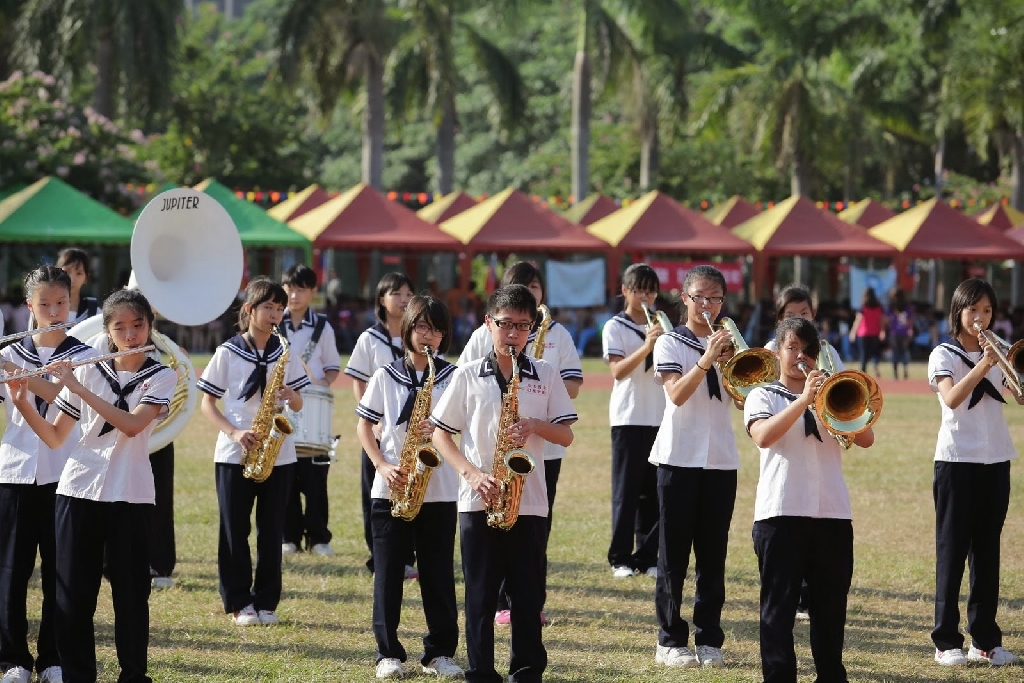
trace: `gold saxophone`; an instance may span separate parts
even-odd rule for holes
[[[399,466],[406,474],[406,483],[403,489],[393,494],[391,512],[392,516],[408,521],[413,520],[420,511],[429,482],[434,470],[442,465],[444,460],[438,450],[431,444],[430,437],[424,437],[419,430],[419,424],[430,416],[435,375],[435,368],[430,347],[424,345],[423,352],[427,357],[428,373],[422,386],[419,390],[408,423],[408,430],[399,459]]]
[[[546,334],[552,323],[552,317],[547,306],[542,304],[537,308],[541,315],[541,321],[538,326],[534,341],[531,350],[532,357],[539,359],[543,358],[545,347]]]
[[[499,490],[497,498],[494,503],[486,507],[488,526],[504,530],[511,529],[517,520],[526,477],[535,470],[535,462],[532,456],[525,450],[515,447],[511,439],[511,427],[519,421],[518,407],[519,369],[516,360],[516,350],[509,346],[509,353],[512,360],[512,376],[503,397],[491,474],[499,483]],[[496,366],[495,371],[501,372]]]
[[[277,362],[264,390],[260,407],[250,429],[255,434],[258,441],[254,448],[243,451],[242,466],[243,476],[260,483],[266,480],[271,474],[285,438],[294,431],[294,427],[278,406],[276,396],[283,385],[290,354],[290,345],[275,326],[272,331],[278,338],[284,350]]]

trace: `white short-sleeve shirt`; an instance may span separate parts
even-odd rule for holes
[[[780,516],[794,516],[835,519],[853,519],[849,495],[842,472],[842,450],[836,440],[826,430],[812,410],[805,413],[813,418],[818,436],[807,434],[806,417],[797,420],[781,438],[767,448],[760,448],[760,472],[756,494],[754,520],[758,521]],[[748,430],[753,422],[777,415],[790,405],[798,397],[777,382],[769,388],[761,387],[753,389],[744,401],[744,421]]]
[[[49,449],[25,422],[23,415],[8,402],[6,408],[7,428],[0,443],[0,483],[13,484],[51,484],[58,481],[69,453],[81,437],[77,429],[73,430],[63,445],[56,449]],[[52,362],[65,360],[80,361],[97,355],[95,350],[73,337],[68,336],[58,347],[35,347],[31,337],[26,337],[0,351],[0,358],[27,370],[34,370]],[[42,415],[52,423],[56,415],[56,409],[33,396],[33,401]]]
[[[424,380],[424,373],[415,373],[415,379],[411,376],[407,363],[401,359],[378,369],[371,378],[366,390],[356,409],[356,414],[372,423],[381,425],[380,450],[386,461],[397,466],[407,435],[408,423],[396,424],[414,388],[417,394]],[[453,502],[457,500],[459,487],[457,472],[446,461],[432,473],[423,502]],[[435,359],[435,376],[430,406],[436,406],[448,385],[457,367],[441,359]],[[390,499],[390,490],[378,472],[374,478],[371,490],[371,498]]]
[[[237,335],[217,347],[213,356],[197,382],[198,389],[224,401],[224,417],[235,427],[248,429],[252,424],[263,401],[259,391],[246,400],[243,396],[243,389],[257,362],[257,357],[241,335]],[[214,457],[215,463],[240,464],[243,456],[241,446],[221,431],[217,439]],[[295,390],[299,390],[309,385],[309,380],[299,360],[297,353],[293,350],[290,355],[285,373],[285,384]],[[284,351],[276,336],[271,336],[264,351],[268,359],[267,375],[268,381]],[[292,435],[287,435],[284,440],[275,465],[284,465],[296,462],[297,458]]]
[[[432,414],[431,421],[438,427],[452,434],[461,434],[460,448],[463,456],[487,474],[493,471],[494,453],[502,404],[502,394],[489,356],[459,367]],[[577,416],[564,385],[554,367],[545,361],[532,359],[520,354],[520,382],[518,397],[520,418],[537,418],[556,424],[573,424]],[[548,511],[543,459],[537,456],[543,452],[545,440],[533,433],[523,448],[534,457],[537,469],[526,478],[519,514],[546,517]],[[459,512],[483,511],[485,507],[478,493],[463,478],[460,482]]]
[[[367,383],[376,370],[404,356],[402,337],[391,337],[389,332],[385,326],[379,322],[372,327],[364,331],[358,338],[345,370],[345,374]]]
[[[835,347],[830,344],[827,347],[834,371],[837,373],[845,370],[846,366],[841,359]],[[778,351],[777,344],[777,340],[773,338],[766,343],[764,349],[777,353]],[[827,369],[820,363],[818,363],[817,369],[822,370]]]
[[[731,421],[732,400],[721,381],[717,368],[715,374],[707,373],[688,400],[678,407],[666,397],[664,412],[649,460],[653,463],[682,467],[724,470],[736,470],[739,466],[739,458]],[[684,326],[659,337],[655,344],[654,355],[655,380],[663,384],[665,374],[677,373],[683,376],[696,365],[706,349],[706,338],[687,337],[688,330]],[[709,382],[716,384],[721,399],[710,396]]]
[[[642,360],[625,379],[614,379],[609,406],[609,418],[611,426],[637,425],[642,426],[658,426],[664,413],[666,399],[664,390],[655,380],[655,370],[653,366],[648,370]],[[603,357],[607,363],[611,356],[627,357],[643,346],[646,340],[646,327],[633,322],[625,313],[620,313],[607,321],[602,330],[602,343]]]
[[[57,487],[57,493],[66,496],[105,502],[118,501],[153,505],[155,498],[153,475],[149,460],[149,438],[158,420],[152,420],[143,432],[131,438],[115,428],[101,434],[107,422],[80,397],[64,387],[53,405],[80,423],[82,436],[69,453]],[[125,388],[134,383],[134,388],[126,398],[127,408],[130,412],[142,403],[161,406],[159,417],[167,413],[177,382],[176,372],[148,358],[137,373],[114,371],[113,360],[82,366],[74,371],[77,379],[88,390],[114,405],[117,397],[110,383],[111,378]]]
[[[556,321],[552,321],[544,338],[544,351],[542,359],[553,366],[563,380],[583,381],[582,366],[576,347],[567,329]],[[475,330],[459,358],[458,362],[460,366],[471,361],[486,357],[493,349],[493,339],[485,323]],[[561,459],[565,457],[567,449],[561,445],[545,442],[543,458],[547,460]],[[537,333],[536,327],[529,335],[523,352],[531,356]]]
[[[318,323],[323,320],[322,333],[305,363],[309,371],[311,380],[318,383],[323,382],[327,371],[340,371],[340,357],[337,350],[335,333],[327,318],[308,309],[298,327],[293,329],[290,314],[285,313],[285,319],[279,327],[280,331],[288,339],[292,349],[292,353],[304,358]]]
[[[937,345],[929,355],[928,374],[929,382],[938,399],[941,411],[941,420],[934,457],[935,461],[991,464],[1016,459],[1016,453],[1003,411],[1003,403],[985,394],[972,409],[970,396],[955,409],[949,409],[938,392],[938,380],[943,377],[951,377],[954,384],[961,382],[971,369],[964,359],[968,359],[975,365],[982,359],[982,352],[966,352],[947,342]],[[986,377],[996,391],[1001,391],[1003,383],[1003,372],[996,366],[990,369]]]

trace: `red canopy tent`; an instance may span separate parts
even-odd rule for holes
[[[573,223],[583,226],[588,226],[617,211],[620,207],[611,199],[599,193],[594,193],[564,212],[563,217]]]
[[[419,217],[431,223],[437,225],[476,205],[477,201],[462,191],[457,191],[436,199],[435,201],[416,212]]]
[[[968,259],[986,260],[993,259],[1024,258],[1024,246],[994,228],[982,225],[937,199],[933,198],[869,230],[869,234],[895,247],[907,258]]]
[[[1010,206],[999,203],[973,217],[979,223],[996,229],[1005,231],[1015,227],[1024,225],[1024,213]]]
[[[278,220],[286,223],[291,220],[298,217],[323,204],[330,200],[330,195],[317,184],[313,184],[301,191],[293,194],[287,199],[268,210],[267,213]]]
[[[704,215],[709,221],[717,225],[731,229],[757,215],[761,212],[758,208],[738,195],[734,195],[723,203],[707,210]]]
[[[865,229],[869,229],[895,216],[897,214],[873,199],[868,198],[854,204],[837,214],[838,218],[852,225],[857,225]]]

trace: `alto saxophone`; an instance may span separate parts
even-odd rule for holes
[[[408,521],[413,520],[420,511],[429,482],[434,470],[443,464],[444,459],[430,441],[430,437],[424,437],[419,430],[420,423],[429,417],[435,376],[435,368],[430,347],[425,346],[423,350],[428,362],[428,373],[422,386],[418,391],[408,423],[408,430],[399,459],[399,467],[406,472],[406,483],[402,490],[392,495],[391,516]]]
[[[542,359],[544,354],[545,348],[546,334],[552,323],[552,318],[549,308],[542,304],[537,308],[541,315],[541,320],[538,326],[537,330],[531,350],[531,355],[535,358]]]
[[[264,390],[260,406],[250,429],[257,437],[257,446],[243,451],[242,466],[243,476],[260,484],[269,477],[273,469],[285,438],[294,432],[294,427],[278,406],[276,396],[284,384],[285,375],[290,355],[290,345],[275,326],[272,331],[278,338],[284,350],[277,362]]]
[[[509,346],[509,353],[512,360],[512,375],[503,396],[492,468],[492,476],[499,481],[499,490],[497,498],[494,503],[486,506],[487,524],[492,527],[504,530],[511,529],[517,520],[526,477],[535,470],[535,461],[528,452],[515,446],[511,438],[511,427],[519,421],[518,406],[518,391],[520,380],[515,348]]]

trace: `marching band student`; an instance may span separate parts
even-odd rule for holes
[[[581,361],[571,336],[564,326],[552,320],[544,336],[544,350],[541,355],[542,359],[554,366],[563,381],[570,398],[574,399],[578,396],[583,379]],[[544,446],[545,474],[549,510],[545,543],[545,564],[547,543],[553,520],[553,509],[562,462],[566,454],[566,447],[548,441]],[[534,296],[538,307],[543,303],[544,287],[541,271],[529,262],[521,261],[510,266],[503,275],[499,287],[506,287],[513,284],[526,286]],[[474,332],[458,360],[460,366],[472,360],[483,358],[494,348],[486,323]],[[510,612],[506,593],[503,588],[500,593],[495,621],[499,624],[506,625],[510,623]],[[532,356],[536,336],[541,333],[540,326],[541,317],[538,312],[534,328],[529,336],[524,350]],[[548,622],[547,617],[542,610],[541,619],[545,626]]]
[[[719,318],[726,291],[726,279],[715,267],[699,265],[689,271],[684,281],[682,300],[686,309],[686,323],[655,341],[654,360],[657,381],[663,385],[668,402],[649,460],[657,465],[657,485],[659,505],[659,552],[655,599],[659,628],[656,662],[673,667],[724,666],[721,650],[725,638],[720,622],[725,596],[725,567],[729,529],[734,507],[739,460],[730,417],[732,402],[715,367],[716,362],[731,356],[729,331],[711,329],[701,313],[708,312],[712,320]],[[695,654],[688,648],[689,624],[680,616],[682,592],[692,548],[696,559],[696,585],[693,615]]]
[[[62,390],[53,404],[60,410],[52,424],[39,414],[24,381],[11,383],[12,399],[25,421],[48,447],[57,450],[80,423],[82,438],[72,447],[57,486],[55,512],[57,608],[55,618],[58,650],[63,677],[68,683],[95,682],[97,677],[93,616],[104,570],[110,582],[115,616],[114,635],[121,681],[147,682],[150,583],[148,551],[154,484],[148,457],[148,441],[157,417],[168,410],[177,380],[175,372],[139,353],[72,369],[69,359],[47,366]],[[148,343],[154,315],[148,301],[137,291],[122,290],[108,297],[102,310],[111,352],[135,349]]]
[[[648,461],[665,406],[664,391],[654,380],[653,351],[656,341],[665,331],[658,323],[648,327],[643,305],[651,306],[658,295],[659,281],[656,271],[647,264],[639,263],[628,267],[623,275],[621,289],[625,305],[624,310],[609,320],[602,330],[603,355],[611,370],[614,382],[609,405],[609,419],[611,427],[612,534],[608,552],[608,561],[615,577],[626,578],[641,572],[656,576],[658,548],[658,510],[655,466]]]
[[[231,614],[234,625],[278,625],[277,608],[282,591],[281,558],[285,507],[295,468],[296,456],[292,437],[285,437],[272,471],[265,481],[258,483],[243,476],[242,465],[243,453],[258,446],[260,437],[250,429],[263,401],[263,393],[283,353],[283,347],[272,329],[281,322],[288,298],[282,286],[262,276],[249,282],[239,316],[238,328],[244,332],[219,345],[197,384],[203,393],[201,411],[219,431],[214,457],[217,494],[220,516],[218,559],[219,586],[225,612]],[[276,401],[286,403],[294,411],[301,410],[303,400],[298,391],[309,383],[296,354],[292,353]],[[257,563],[254,578],[249,546],[250,520],[254,504],[256,508]],[[224,412],[216,406],[219,398],[224,400]]]
[[[62,679],[55,634],[55,601],[56,595],[54,510],[57,482],[75,440],[69,440],[56,450],[43,444],[21,414],[8,402],[6,431],[0,444],[0,658],[4,683],[28,683],[34,663],[40,683],[59,683]],[[66,359],[78,360],[94,356],[94,350],[60,329],[25,337],[0,351],[4,371],[10,373],[31,370]],[[28,273],[24,281],[27,303],[41,328],[65,322],[69,312],[71,279],[63,269],[46,265]],[[28,585],[35,563],[37,548],[40,556],[42,607],[37,643],[37,659],[33,659],[28,647],[26,603]],[[38,377],[29,379],[28,390],[33,393],[35,410],[44,417],[49,413],[52,420],[57,411],[50,412],[50,405],[58,395],[59,385]],[[4,385],[0,385],[0,400],[5,396]]]
[[[420,390],[426,380],[428,360],[422,349],[429,346],[435,369],[430,405],[435,405],[447,386],[456,367],[440,357],[447,351],[451,337],[451,319],[443,302],[430,296],[416,296],[409,302],[402,320],[401,336],[406,350],[405,357],[375,371],[356,410],[360,418],[356,427],[359,440],[376,470],[372,491],[371,521],[375,563],[372,627],[377,645],[376,678],[403,677],[406,652],[398,638],[406,560],[415,543],[420,574],[419,583],[428,632],[423,639],[424,653],[420,661],[423,672],[445,677],[463,677],[463,671],[453,660],[459,637],[453,563],[457,513],[458,479],[455,470],[444,462],[432,472],[419,513],[411,520],[393,517],[391,497],[406,487],[409,473],[399,462],[410,428],[420,433],[419,441],[429,442],[433,427],[426,415],[417,425],[409,425]],[[381,436],[379,445],[372,427],[379,424]]]
[[[333,329],[325,316],[313,312],[309,307],[318,285],[316,271],[304,265],[296,264],[284,273],[282,286],[288,295],[288,312],[280,329],[282,334],[290,340],[294,353],[301,356],[312,384],[329,388],[340,373],[340,361]],[[287,505],[282,552],[287,555],[301,548],[304,539],[306,549],[318,555],[333,556],[334,552],[330,545],[332,534],[328,527],[328,481],[329,463],[313,457],[313,453],[298,453],[295,477]],[[305,497],[306,509],[303,513],[301,498]]]
[[[936,648],[935,661],[942,666],[959,666],[973,661],[999,666],[1019,663],[1019,657],[1002,647],[1002,633],[996,621],[1000,576],[1000,541],[1010,496],[1010,461],[1017,457],[1002,408],[1005,401],[997,388],[1005,382],[994,347],[974,326],[990,329],[998,302],[991,284],[975,277],[961,283],[952,295],[949,316],[950,339],[934,348],[929,357],[928,378],[940,401],[941,419],[934,459],[933,493],[936,516],[936,575],[935,626],[931,635]],[[972,642],[966,657],[963,652],[964,638],[959,629],[959,597],[965,562],[970,559],[968,627]]]
[[[413,283],[409,277],[399,272],[392,272],[383,276],[377,286],[375,301],[377,324],[362,332],[357,341],[345,370],[345,374],[353,378],[353,390],[357,405],[361,400],[369,381],[377,369],[402,358],[401,324],[405,310],[413,294]],[[360,456],[364,537],[370,556],[366,563],[367,570],[374,573],[373,543],[371,523],[372,483],[376,473],[365,449]],[[412,562],[415,555],[411,554],[407,559],[405,578],[411,579],[419,578]]]
[[[61,250],[58,254],[57,261],[57,266],[69,274],[72,283],[69,322],[80,322],[98,313],[100,308],[99,302],[96,298],[88,296],[82,296],[81,291],[91,276],[90,260],[88,253],[79,248],[70,247]]]
[[[818,680],[842,683],[848,680],[842,658],[848,594],[853,570],[853,535],[850,499],[842,474],[842,450],[810,408],[826,375],[814,367],[820,346],[818,333],[812,322],[801,317],[790,317],[777,324],[776,339],[781,368],[781,381],[753,389],[744,402],[744,419],[749,433],[760,451],[760,475],[757,489],[752,537],[761,579],[760,604],[760,648],[764,683],[796,682],[797,666],[792,634],[802,581],[807,583],[811,649]],[[854,443],[864,448],[870,447],[875,439],[871,428],[854,437]],[[806,377],[798,364],[804,363],[809,371]]]
[[[459,367],[432,414],[431,422],[440,428],[433,432],[433,442],[450,465],[462,476],[459,495],[460,528],[466,603],[467,681],[478,683],[505,680],[496,673],[494,658],[494,616],[500,585],[504,579],[513,609],[511,615],[511,655],[508,680],[513,683],[540,682],[548,659],[542,640],[540,614],[543,598],[548,508],[543,470],[547,463],[540,457],[546,440],[567,447],[574,437],[570,426],[577,418],[571,400],[555,368],[546,361],[531,358],[522,352],[536,317],[536,299],[524,285],[513,285],[499,289],[488,299],[486,321],[494,350],[485,357]],[[499,483],[492,475],[503,399],[512,371],[511,351],[517,354],[520,382],[518,393],[518,420],[509,429],[508,440],[534,455],[536,469],[524,482],[518,519],[509,531],[488,526],[485,508],[497,502]],[[461,432],[461,446],[456,446],[453,435]]]

